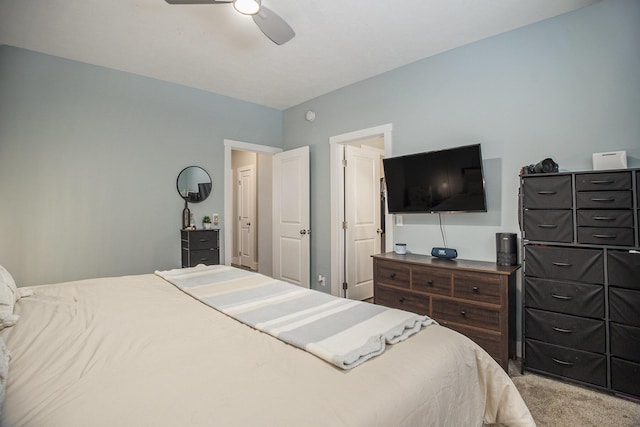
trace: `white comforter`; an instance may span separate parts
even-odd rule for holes
[[[0,332],[12,354],[6,396],[0,420],[2,426],[286,426],[472,426],[498,422],[511,426],[534,425],[531,415],[511,381],[495,361],[469,339],[435,324],[350,371],[343,371],[307,353],[242,324],[193,299],[159,277],[148,275],[108,278],[34,287],[35,296],[18,301],[16,311],[21,317],[17,325]]]

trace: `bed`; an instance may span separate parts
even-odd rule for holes
[[[0,332],[10,355],[9,369],[0,372],[7,385],[0,420],[2,426],[304,426],[479,426],[485,424],[535,426],[530,413],[508,376],[486,352],[462,335],[427,321],[398,343],[384,345],[383,351],[354,366],[342,367],[276,337],[212,307],[207,298],[198,298],[198,286],[183,287],[158,274],[152,274],[85,280],[18,289],[13,312],[20,320]],[[229,281],[226,285],[273,280],[253,273],[246,278]]]

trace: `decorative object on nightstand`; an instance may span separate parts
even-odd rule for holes
[[[211,218],[208,216],[204,216],[202,221],[203,225],[203,228],[206,230],[210,230],[211,228]]]
[[[203,168],[196,166],[190,166],[183,169],[179,174],[176,182],[177,190],[181,198],[186,202],[182,214],[182,229],[191,229],[195,228],[192,219],[192,214],[188,206],[189,202],[194,203],[198,203],[207,199],[212,189],[212,181],[210,175]]]

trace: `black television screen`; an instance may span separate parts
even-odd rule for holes
[[[472,145],[397,157],[384,158],[383,163],[387,192],[388,209],[390,213],[423,213],[446,212],[486,212],[486,202],[480,143]]]

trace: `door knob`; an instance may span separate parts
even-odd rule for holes
[[[307,234],[307,230],[303,229],[301,231],[300,229],[300,233],[301,235],[305,235]]]

